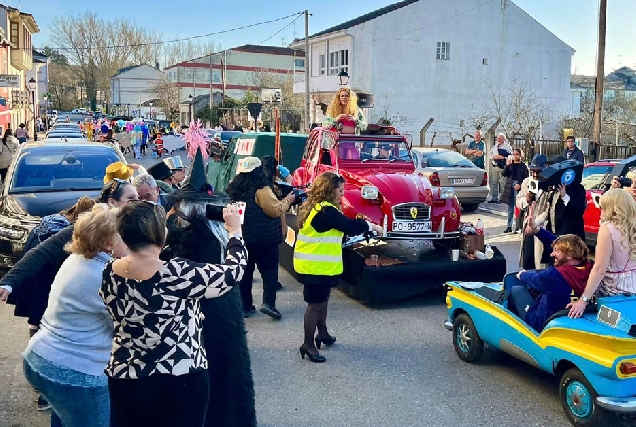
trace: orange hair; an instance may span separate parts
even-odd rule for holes
[[[335,118],[342,114],[348,114],[357,117],[358,112],[357,97],[354,92],[347,88],[342,87],[338,90],[327,109],[326,115],[330,117]],[[347,92],[349,95],[349,103],[345,106],[341,105],[339,97],[342,92]]]

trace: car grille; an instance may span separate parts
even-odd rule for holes
[[[393,207],[394,220],[411,220],[409,221],[417,220],[415,221],[430,220],[430,206],[420,203],[405,203]],[[417,208],[417,214],[414,219],[411,213],[411,208]]]

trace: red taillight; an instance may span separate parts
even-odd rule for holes
[[[620,364],[620,370],[621,374],[626,375],[632,375],[636,374],[636,364],[635,364],[631,362],[624,362]]]
[[[481,183],[480,186],[487,186],[488,184],[488,176],[486,172],[484,172],[483,178]]]
[[[441,184],[438,173],[436,172],[434,172],[429,176],[429,180],[432,186],[440,186]]]

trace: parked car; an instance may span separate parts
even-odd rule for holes
[[[86,114],[87,110],[86,108],[77,108],[73,110],[72,109],[72,114]]]
[[[243,133],[239,131],[215,131],[213,135],[213,140],[217,142],[219,142],[226,146],[232,138],[233,137]]]
[[[70,131],[80,133],[82,133],[81,127],[78,124],[74,123],[57,123],[51,127],[48,132],[55,132]]]
[[[79,141],[70,145],[63,141],[25,142],[17,152],[8,171],[0,202],[0,269],[5,271],[10,268],[22,257],[22,253],[28,234],[40,221],[41,217],[59,212],[70,207],[82,196],[97,197],[102,189],[105,170],[108,165],[118,161],[125,162],[123,155],[110,144],[85,141]]]
[[[312,130],[306,143],[301,165],[293,174],[293,185],[307,186],[320,174],[327,171],[339,172],[345,179],[347,184],[342,204],[344,215],[354,219],[360,215],[385,228],[387,239],[420,239],[449,240],[452,246],[459,236],[460,207],[453,188],[444,186],[439,182],[431,182],[427,177],[417,175],[411,154],[411,145],[397,129],[389,126],[369,125],[368,129],[360,135],[342,133],[318,126]],[[391,155],[387,158],[379,158],[380,146],[389,146]]]
[[[83,140],[87,141],[86,135],[79,133],[48,133],[43,141],[44,142],[55,140],[75,140],[73,141],[79,140]]]
[[[541,332],[535,330],[507,309],[507,293],[514,278],[514,273],[505,277],[503,283],[448,282],[446,301],[449,319],[443,324],[452,334],[453,345],[459,358],[470,363],[478,361],[483,353],[485,343],[535,367],[560,377],[559,392],[562,407],[569,421],[576,426],[596,426],[605,425],[606,411],[633,415],[636,411],[636,296],[616,296],[599,298],[597,304],[589,306],[582,318],[574,319],[567,316],[569,310],[563,310],[548,318]]]
[[[621,161],[617,159],[605,159],[595,162],[586,164],[583,170],[582,183],[586,191],[587,207],[583,216],[586,241],[590,246],[596,246],[597,237],[599,229],[600,214],[600,210],[593,201],[594,194],[603,194],[605,183],[615,165]]]
[[[479,204],[485,202],[489,192],[487,171],[476,166],[464,156],[453,150],[437,148],[412,147],[411,154],[416,167],[415,172],[420,175],[425,177],[435,186],[454,187],[456,197],[460,203],[463,210],[467,212],[473,212],[478,208]]]
[[[70,123],[70,117],[65,115],[61,116],[59,116],[55,119],[55,123]]]

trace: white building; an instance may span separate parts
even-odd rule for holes
[[[165,68],[168,78],[181,88],[181,102],[186,101],[190,96],[197,97],[205,94],[209,96],[211,91],[219,94],[239,100],[245,95],[248,90],[258,93],[262,84],[272,81],[284,81],[285,78],[304,74],[304,52],[284,47],[253,45],[243,45],[172,65]]]
[[[116,74],[111,77],[111,105],[115,106],[115,111],[119,114],[127,114],[135,116],[149,116],[150,110],[149,102],[155,100],[157,96],[153,92],[153,87],[164,79],[164,74],[158,67],[153,67],[146,64],[141,64],[120,69]]]
[[[329,103],[338,87],[337,74],[344,70],[351,76],[349,86],[354,90],[375,94],[375,107],[366,112],[368,121],[375,122],[382,117],[392,118],[401,130],[413,134],[417,145],[420,130],[431,116],[435,119],[430,131],[451,133],[458,139],[461,135],[460,121],[465,120],[467,125],[475,110],[486,109],[492,96],[487,86],[504,89],[515,80],[531,87],[539,97],[549,102],[556,114],[569,114],[571,110],[570,80],[571,58],[575,51],[510,0],[447,0],[443,2],[424,0],[405,0],[367,14],[310,36],[310,91],[313,101],[313,121],[320,120],[318,103]],[[304,93],[304,82],[298,81],[293,92]],[[298,40],[290,47],[304,49],[304,40]]]

